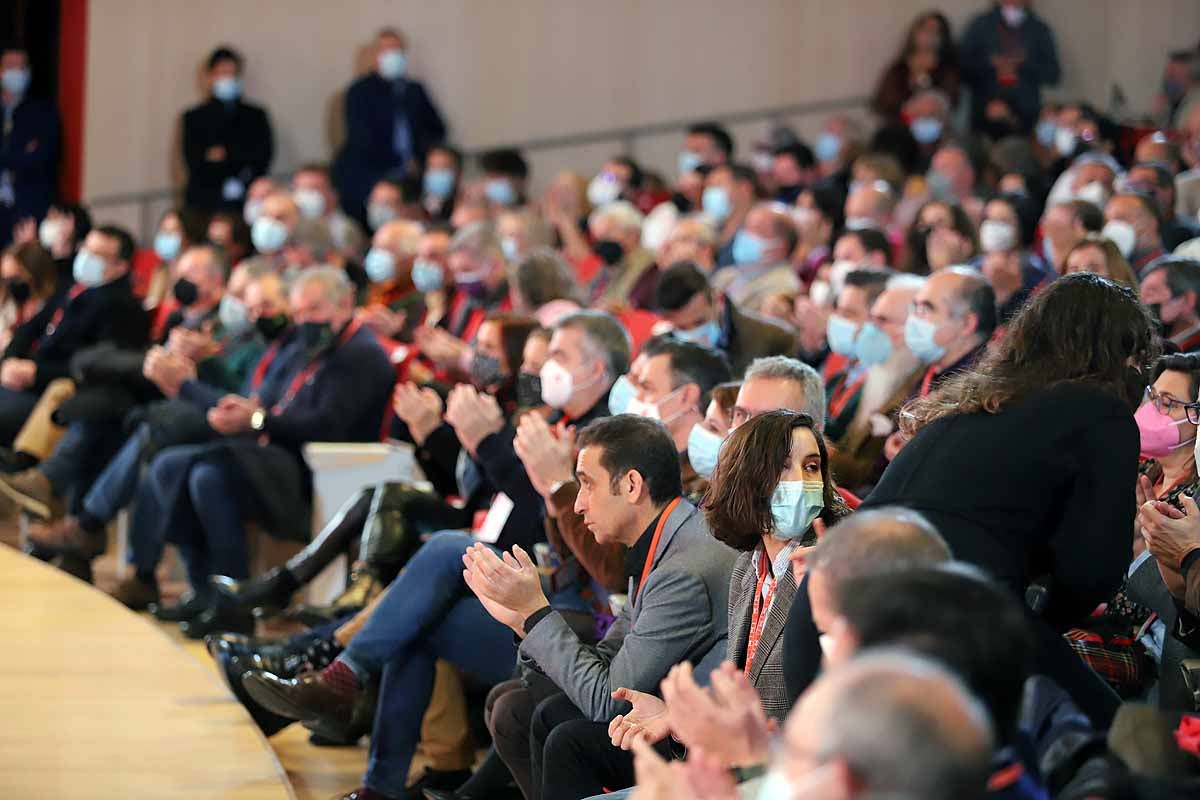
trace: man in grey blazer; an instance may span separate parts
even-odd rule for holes
[[[606,636],[595,646],[585,645],[546,600],[530,557],[517,547],[502,560],[486,547],[474,547],[464,557],[466,581],[488,611],[522,638],[519,658],[551,679],[564,693],[545,701],[535,712],[531,738],[531,783],[543,798],[583,798],[605,789],[598,776],[620,776],[633,783],[632,756],[610,746],[606,723],[629,706],[611,696],[621,686],[653,693],[673,665],[687,660],[703,675],[720,663],[726,650],[729,578],[737,553],[712,537],[701,513],[683,497],[676,448],[661,422],[622,414],[594,422],[579,434],[576,472],[580,487],[575,508],[600,543],[618,541],[628,546],[629,600]]]

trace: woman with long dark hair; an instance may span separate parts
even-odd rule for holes
[[[863,507],[897,504],[922,512],[940,530],[957,558],[977,564],[1024,598],[1027,594],[1045,624],[1039,626],[1041,667],[1057,677],[1098,725],[1107,725],[1118,699],[1072,655],[1056,632],[1078,623],[1119,587],[1130,559],[1140,437],[1133,413],[1140,406],[1159,347],[1150,315],[1130,290],[1091,274],[1066,275],[1040,293],[1016,316],[999,344],[975,368],[949,379],[933,393],[910,404],[900,415],[901,432],[911,439],[890,465]]]
[[[939,89],[946,94],[952,105],[957,104],[961,79],[956,50],[948,19],[939,11],[926,11],[917,16],[910,25],[901,51],[881,76],[871,103],[872,110],[887,122],[898,121],[903,104],[916,92],[927,89]]]

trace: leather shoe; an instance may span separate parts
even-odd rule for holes
[[[216,606],[210,606],[198,615],[188,620],[184,620],[179,623],[181,633],[187,638],[198,640],[212,634],[230,632],[252,634],[255,628],[254,618],[249,614]]]
[[[69,515],[50,524],[45,530],[30,535],[29,539],[37,548],[62,553],[67,552],[90,558],[103,554],[106,548],[106,536],[102,530],[95,534],[84,529],[76,517]]]
[[[190,591],[182,595],[174,606],[164,606],[160,603],[153,603],[148,606],[149,611],[156,619],[167,622],[180,622],[193,619],[209,608],[209,602],[205,599]]]
[[[49,480],[43,472],[35,468],[12,474],[0,474],[0,491],[24,510],[31,515],[44,520],[52,520],[63,516],[64,508],[62,500],[57,497]]]
[[[91,558],[72,552],[62,552],[49,559],[49,563],[64,572],[86,583],[93,584],[93,575],[91,565]]]
[[[273,713],[261,706],[246,692],[240,677],[251,669],[243,661],[234,651],[233,645],[223,637],[230,634],[224,634],[219,637],[209,639],[209,651],[213,656],[223,680],[234,696],[244,707],[261,730],[265,736],[269,737],[291,724],[293,720]]]
[[[322,672],[307,672],[291,679],[282,678],[272,673],[251,671],[242,676],[243,685],[249,694],[260,704],[276,714],[304,722],[319,723],[341,729],[348,729],[353,720],[356,700],[363,694],[362,690],[348,694],[335,691],[324,678]]]
[[[257,578],[241,581],[225,576],[210,576],[210,585],[221,603],[232,608],[249,611],[258,608],[277,610],[284,608],[290,603],[292,595],[299,588],[295,579],[285,567],[277,567]]]
[[[139,611],[147,609],[151,604],[157,604],[160,599],[157,583],[146,583],[140,580],[135,575],[124,580],[112,591],[112,596],[124,605],[132,610]]]

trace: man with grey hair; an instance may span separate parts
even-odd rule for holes
[[[825,394],[823,382],[819,374],[810,366],[796,359],[784,356],[771,356],[754,360],[745,372],[733,411],[731,428],[735,428],[749,419],[767,411],[787,409],[808,414],[816,423],[819,429],[823,429],[825,418]]]
[[[993,746],[992,726],[986,710],[951,673],[927,659],[897,651],[866,653],[820,679],[793,709],[785,726],[782,752],[767,777],[791,788],[787,795],[797,800],[870,797],[886,795],[938,800],[969,800],[983,797]]]
[[[305,443],[316,441],[377,441],[394,381],[393,367],[371,333],[353,319],[353,288],[342,270],[317,266],[298,275],[290,291],[292,329],[263,355],[241,396],[198,385],[180,395],[207,411],[207,423],[220,438],[208,443],[165,448],[150,464],[148,475],[154,499],[134,517],[134,525],[144,527],[130,533],[143,541],[167,539],[176,544],[184,558],[192,591],[178,606],[159,610],[160,618],[182,622],[185,635],[195,639],[218,630],[252,631],[253,619],[217,607],[207,580],[211,574],[248,578],[249,567],[244,536],[244,523],[252,520],[281,538],[308,539],[312,519],[307,487],[310,478],[301,452]]]
[[[619,200],[600,207],[591,213],[588,222],[594,253],[600,263],[599,269],[585,287],[586,300],[592,305],[628,304],[640,308],[650,308],[657,271],[653,269],[656,255],[640,245],[644,215],[628,201]]]
[[[784,673],[790,696],[798,698],[813,680],[820,668],[822,653],[820,636],[827,630],[836,614],[834,600],[838,587],[850,579],[918,566],[929,566],[949,561],[952,556],[949,547],[931,523],[917,512],[897,507],[883,507],[869,511],[861,511],[844,519],[825,533],[811,551],[801,556],[805,574],[798,584],[789,614],[784,641]]]

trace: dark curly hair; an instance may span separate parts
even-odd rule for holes
[[[718,540],[740,551],[752,551],[774,527],[770,499],[791,457],[793,428],[807,428],[816,440],[821,459],[824,507],[819,517],[829,526],[849,512],[830,475],[829,460],[824,440],[810,415],[789,410],[777,410],[758,415],[736,428],[722,445],[718,462],[703,502],[704,510],[710,529]],[[814,538],[810,532],[805,534],[805,541]]]
[[[900,430],[910,436],[935,420],[957,414],[995,413],[1033,393],[1067,382],[1091,384],[1124,400],[1133,410],[1140,404],[1151,368],[1161,349],[1152,317],[1131,290],[1092,273],[1076,273],[1062,277],[1035,296],[1013,320],[1000,342],[973,368],[949,379],[932,394],[909,403],[900,414]]]

